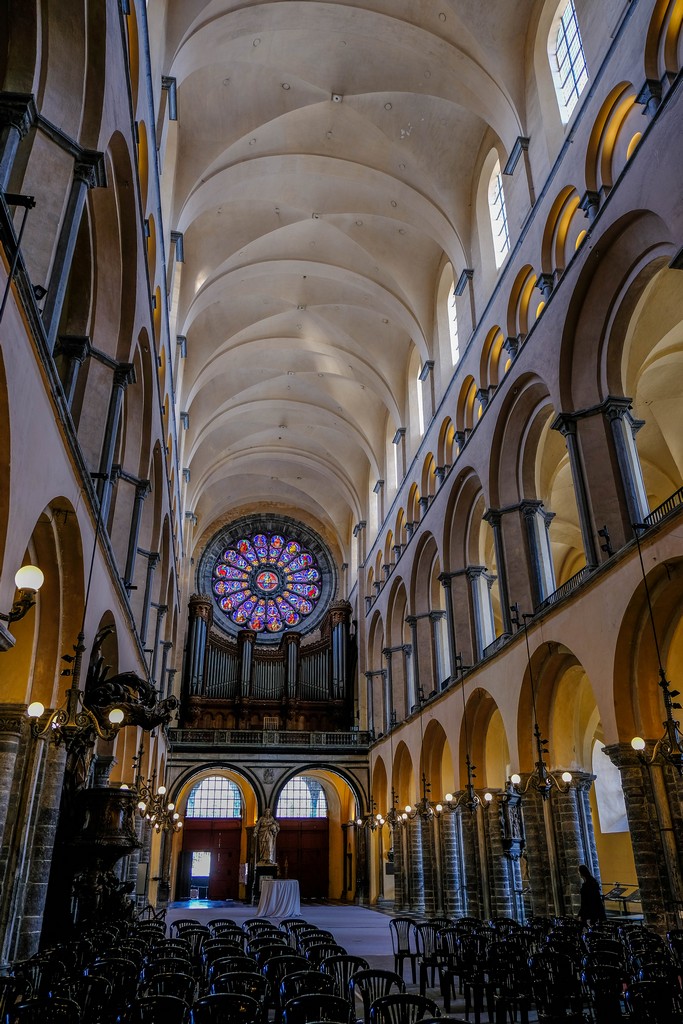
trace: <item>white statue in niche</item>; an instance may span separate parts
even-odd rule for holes
[[[281,827],[272,815],[271,807],[268,807],[256,823],[254,830],[254,838],[256,846],[258,864],[275,864],[276,837]]]

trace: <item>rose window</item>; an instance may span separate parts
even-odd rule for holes
[[[269,535],[261,533],[252,536],[244,537],[222,552],[213,568],[212,589],[217,604],[234,624],[260,632],[276,633],[288,627],[294,627],[313,611],[320,596],[320,572],[313,555],[297,541],[276,533]]]

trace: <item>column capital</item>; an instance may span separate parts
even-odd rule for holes
[[[88,336],[66,335],[63,334],[58,336],[55,351],[56,356],[62,355],[76,361],[82,365],[86,358],[90,356],[92,349],[91,344],[91,340]]]
[[[361,520],[354,526],[353,531],[353,537],[357,537],[361,531],[365,529],[367,524],[366,521]]]
[[[293,646],[300,647],[301,635],[297,632],[285,632],[282,637],[281,642],[283,644],[286,646]]]
[[[545,509],[542,501],[535,499],[526,499],[520,502],[519,508],[526,520],[538,514],[542,516],[545,522],[546,526],[549,526],[556,514]]]
[[[156,569],[161,559],[161,556],[159,552],[149,552],[147,558],[148,556],[148,567],[153,571]]]
[[[27,704],[0,704],[0,734],[10,734],[20,736],[24,727],[29,720],[27,716]]]
[[[125,390],[129,384],[136,384],[136,376],[133,364],[127,363],[120,363],[114,371],[113,380],[113,387]]]
[[[536,282],[536,286],[542,294],[543,300],[547,302],[551,295],[555,285],[555,277],[553,273],[541,273]]]
[[[627,414],[632,410],[632,399],[627,397],[608,396],[602,404],[601,408],[603,413],[609,421],[620,419],[624,419]]]
[[[144,500],[151,492],[151,482],[148,480],[140,480],[135,487],[135,497]]]
[[[570,436],[575,436],[577,431],[576,418],[573,413],[560,412],[552,422],[550,428],[559,432],[565,437]]]
[[[76,160],[74,166],[74,179],[83,183],[89,188],[102,187],[106,187],[106,178],[105,171],[104,154],[98,151],[82,150]]]
[[[502,517],[502,513],[500,509],[492,508],[488,508],[482,516],[483,520],[493,527],[496,527],[500,525]]]
[[[414,615],[409,615],[404,618],[404,622],[411,627],[415,626],[417,623],[417,617]]]
[[[14,128],[19,134],[21,138],[25,137],[37,119],[37,111],[34,96],[28,93],[2,92],[0,96],[0,126],[8,126]]]
[[[443,620],[446,616],[446,610],[433,610],[428,613],[428,617],[432,623]]]
[[[257,634],[254,630],[246,629],[241,629],[237,634],[237,641],[239,645],[243,645],[247,643],[255,644],[257,639]]]
[[[603,753],[608,756],[614,765],[618,768],[635,768],[642,770],[644,766],[642,757],[643,753],[649,754],[654,748],[657,740],[646,740],[646,751],[642,752],[634,750],[630,743],[625,742],[608,745],[603,748]]]

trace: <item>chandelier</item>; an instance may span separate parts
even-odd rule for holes
[[[564,793],[568,792],[573,778],[572,774],[567,771],[563,772],[560,779],[548,768],[545,758],[548,753],[548,740],[542,737],[537,715],[536,692],[531,660],[528,634],[527,619],[533,617],[529,614],[520,614],[519,605],[516,603],[510,607],[512,624],[518,629],[523,628],[524,632],[533,711],[534,727],[533,731],[537,757],[533,769],[523,786],[521,776],[514,772],[510,777],[510,781],[518,792],[525,794],[531,787],[540,794],[543,800],[547,800],[553,789]]]
[[[156,771],[153,772],[151,779],[144,780],[140,771],[143,753],[143,747],[141,742],[138,754],[133,760],[133,765],[136,773],[133,788],[139,798],[137,808],[140,817],[149,823],[156,833],[165,832],[179,832],[183,826],[183,822],[173,802],[167,802],[167,788],[163,785],[156,786]],[[124,783],[120,788],[125,789],[131,788]]]

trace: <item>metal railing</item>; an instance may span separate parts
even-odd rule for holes
[[[286,731],[252,730],[188,729],[170,729],[168,733],[171,744],[177,749],[185,745],[192,746],[255,746],[260,748],[278,746],[297,747],[354,748],[367,748],[371,740],[371,733],[357,730],[345,732],[307,731],[290,730]]]
[[[511,636],[509,632],[504,632],[499,636],[490,644],[483,649],[482,656],[482,660],[497,652]]]
[[[557,603],[570,594],[588,578],[593,570],[590,566],[585,566],[575,574],[540,603],[534,610],[537,613]]]
[[[669,497],[643,519],[643,525],[650,527],[658,524],[664,520],[667,516],[683,505],[683,488],[680,488]]]

